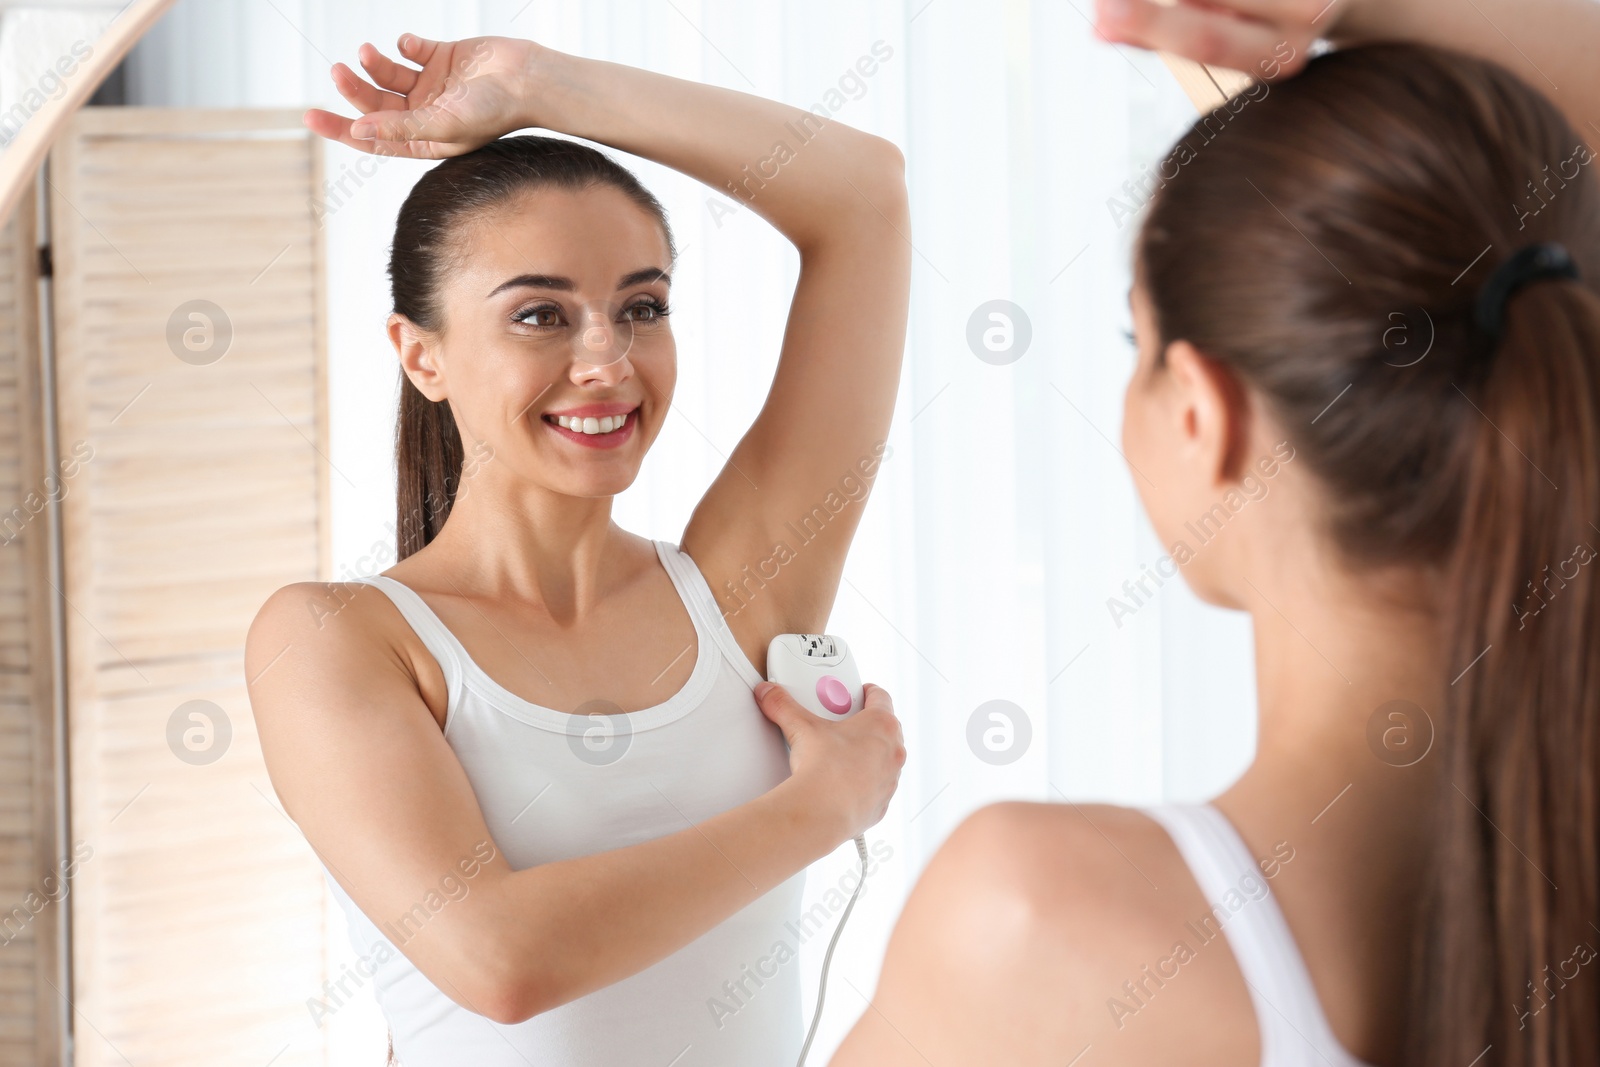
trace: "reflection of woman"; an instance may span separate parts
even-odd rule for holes
[[[1120,22],[1101,12],[1104,34],[1254,71],[1285,40],[1300,58],[1316,32],[1383,44],[1320,57],[1221,124],[1189,131],[1192,156],[1153,198],[1136,247],[1132,308],[1139,353],[1126,399],[1123,445],[1154,526],[1200,597],[1253,615],[1260,725],[1256,762],[1212,805],[1151,808],[1012,803],[985,807],[957,829],[922,875],[893,934],[873,1003],[834,1059],[836,1065],[1296,1064],[1543,1065],[1600,1063],[1600,780],[1600,591],[1594,559],[1600,533],[1600,197],[1590,145],[1600,133],[1600,6],[1559,1],[1227,0],[1225,10],[1130,1]],[[1479,58],[1418,46],[1433,43],[1501,60],[1527,80]],[[1216,522],[1203,544],[1187,525],[1201,515]],[[1271,490],[1240,508],[1255,478]]]
[[[400,210],[391,262],[395,310],[388,329],[405,373],[398,431],[401,562],[367,583],[301,583],[276,592],[252,626],[247,653],[252,703],[275,788],[337,885],[361,962],[336,988],[347,997],[370,975],[406,1067],[452,1064],[748,1064],[792,1062],[800,1044],[799,966],[774,948],[796,916],[803,868],[882,817],[905,755],[886,694],[872,686],[860,717],[825,725],[785,698],[753,699],[772,635],[823,629],[863,501],[834,506],[838,483],[875,473],[896,392],[908,294],[907,206],[898,151],[887,142],[776,103],[498,38],[441,45],[407,36],[400,50],[420,71],[362,51],[373,85],[336,66],[338,87],[378,130],[374,141],[327,111],[307,116],[313,129],[362,149],[450,157],[422,177]],[[693,514],[680,546],[627,534],[610,521],[612,497],[630,485],[669,414],[677,365],[667,302],[675,256],[661,207],[624,168],[572,140],[496,136],[531,125],[583,137],[668,164],[719,189],[796,130],[807,132],[778,175],[740,194],[798,247],[802,264],[776,376],[766,404]],[[828,519],[798,546],[784,525],[826,500]],[[743,571],[777,555],[783,565],[752,586]],[[726,621],[711,590],[728,590]]]

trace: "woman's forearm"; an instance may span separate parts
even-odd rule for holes
[[[668,165],[745,204],[768,220],[803,252],[819,240],[858,228],[857,217],[875,213],[875,197],[900,186],[902,159],[893,143],[805,110],[744,93],[683,80],[627,66],[538,48],[532,52],[527,123],[589,139]]]
[[[1349,7],[1339,17],[1330,38],[1334,44],[1344,46],[1385,41],[1403,41],[1440,46],[1490,59],[1512,70],[1556,103],[1581,135],[1592,144],[1600,145],[1600,66],[1593,54],[1600,41],[1600,4],[1590,0],[1338,0]]]
[[[481,886],[478,934],[462,943],[476,946],[460,963],[461,973],[497,976],[472,983],[486,1001],[467,1005],[502,1022],[520,1021],[628,977],[676,951],[833,850],[843,838],[792,778],[749,802],[680,831],[631,846],[511,872]]]

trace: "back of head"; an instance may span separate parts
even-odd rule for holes
[[[1262,98],[1201,119],[1184,139],[1179,171],[1155,193],[1138,240],[1137,265],[1164,345],[1183,338],[1239,375],[1283,429],[1324,490],[1321,523],[1346,566],[1414,565],[1440,574],[1452,682],[1441,718],[1437,850],[1418,943],[1407,1063],[1465,1066],[1492,1044],[1494,1063],[1524,1065],[1600,1061],[1600,978],[1551,998],[1550,974],[1571,978],[1574,954],[1600,941],[1600,600],[1591,563],[1600,535],[1600,191],[1587,146],[1548,100],[1498,65],[1418,45],[1381,45],[1323,55]],[[1477,318],[1479,289],[1521,248],[1556,241],[1569,251],[1580,278],[1541,277],[1513,291],[1496,332]]]

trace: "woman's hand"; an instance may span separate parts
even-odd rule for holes
[[[357,52],[370,83],[341,62],[332,68],[332,78],[341,95],[362,113],[355,121],[322,109],[310,109],[304,123],[317,134],[369,153],[436,160],[462,154],[527,124],[527,103],[533,96],[530,77],[543,50],[533,42],[501,37],[483,37],[453,42],[436,42],[405,33],[398,41],[400,56],[421,66],[420,70],[391,60],[367,43]]]
[[[1297,73],[1310,58],[1310,46],[1316,39],[1333,37],[1334,27],[1359,0],[1207,0],[1203,5],[1192,0],[1181,0],[1170,6],[1150,0],[1096,0],[1095,32],[1105,40],[1169,52],[1205,64],[1244,72],[1267,82]]]
[[[906,756],[900,724],[894,713],[889,693],[870,682],[863,687],[865,706],[856,715],[838,722],[826,722],[805,709],[780,685],[758,687],[757,700],[762,712],[781,729],[790,748],[791,781],[810,798],[811,810],[835,828],[836,841],[852,839],[881,820],[895,791]]]
[[[1311,42],[1324,37],[1336,48],[1391,42],[1447,48],[1502,64],[1546,95],[1564,111],[1575,132],[1591,130],[1600,100],[1600,66],[1593,61],[1593,43],[1600,35],[1600,6],[1590,0],[1470,0],[1470,6],[1459,0],[1178,0],[1174,7],[1148,0],[1096,0],[1096,31],[1103,39],[1174,53],[1202,63],[1237,70],[1269,82],[1299,72],[1309,59]]]

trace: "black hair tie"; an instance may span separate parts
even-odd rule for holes
[[[1536,280],[1553,277],[1578,280],[1580,276],[1577,266],[1566,248],[1556,241],[1526,245],[1503,262],[1484,284],[1478,295],[1475,311],[1475,323],[1494,341],[1498,341],[1503,329],[1506,303],[1518,289]]]

